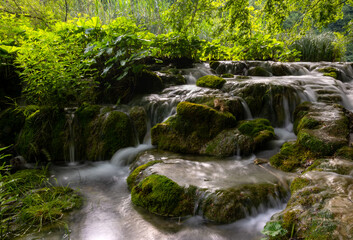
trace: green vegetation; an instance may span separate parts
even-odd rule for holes
[[[315,159],[316,159],[316,155],[307,149],[298,144],[294,142],[285,142],[281,148],[280,152],[270,158],[270,164],[275,167],[280,169],[283,171],[290,172],[294,171],[298,168],[303,167],[306,163],[307,161],[311,161]]]
[[[8,174],[6,167],[2,166],[0,169],[0,180],[2,184],[0,190],[0,235],[1,239],[13,239],[14,236],[20,236],[31,230],[39,231],[44,225],[56,223],[66,225],[62,218],[65,213],[81,206],[82,200],[78,193],[67,187],[53,186],[49,181],[46,170],[23,170],[19,171],[14,174]]]
[[[157,146],[161,149],[184,153],[198,153],[203,145],[214,137],[223,130],[235,127],[236,123],[236,119],[231,113],[218,111],[205,105],[186,102],[180,102],[177,107],[177,115],[171,117],[166,121],[155,126],[151,130],[152,144]]]
[[[137,185],[132,189],[131,196],[132,201],[135,205],[140,206],[146,209],[150,212],[158,215],[167,216],[182,216],[191,215],[193,212],[194,203],[194,199],[195,189],[189,192],[165,176],[153,174],[149,176],[144,179]]]
[[[223,78],[212,75],[207,75],[202,77],[197,80],[196,85],[200,87],[205,87],[217,89],[223,88],[222,87],[226,81]]]
[[[142,171],[151,166],[158,163],[163,162],[161,161],[151,161],[147,163],[138,167],[128,176],[127,181],[128,186],[130,190],[138,183],[137,179]]]

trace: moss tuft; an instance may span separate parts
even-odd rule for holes
[[[291,184],[290,189],[292,194],[299,190],[300,189],[301,189],[309,185],[310,184],[310,180],[300,177],[298,177],[294,179]]]
[[[161,163],[163,161],[157,160],[156,161],[152,161],[138,167],[128,176],[127,181],[128,186],[130,190],[138,183],[138,179],[137,179],[141,172],[147,168],[157,163]]]
[[[184,216],[192,214],[194,208],[183,207],[179,205],[186,205],[184,204],[191,206],[189,201],[183,201],[188,198],[183,197],[186,193],[186,191],[176,183],[165,176],[153,174],[147,177],[143,180],[136,186],[132,189],[131,196],[132,202],[136,205],[144,208],[150,212],[158,215],[167,216]]]
[[[222,87],[226,81],[222,78],[212,75],[207,75],[202,77],[197,80],[196,85],[200,87],[206,87],[215,89],[219,89],[222,88]]]
[[[300,145],[295,143],[296,142],[286,142],[288,143],[284,143],[279,153],[275,155],[270,158],[270,164],[275,167],[283,171],[290,172],[294,171],[295,170],[300,167],[303,167],[307,161],[309,161],[313,159],[315,159],[316,155],[310,151]]]
[[[230,73],[224,73],[226,74],[222,74],[221,77],[224,78],[234,78],[234,75]]]

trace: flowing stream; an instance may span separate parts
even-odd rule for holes
[[[176,176],[173,180],[183,185],[183,181],[193,181],[193,184],[205,185],[210,188],[218,188],[214,181],[205,180],[205,178],[219,179],[218,185],[227,184],[227,178],[240,183],[269,177],[273,174],[280,179],[290,175],[271,168],[268,164],[257,166],[252,163],[255,158],[268,158],[278,152],[282,144],[286,141],[296,139],[293,129],[293,112],[296,106],[305,100],[313,102],[328,99],[335,99],[346,108],[353,111],[353,86],[352,81],[353,71],[351,66],[347,64],[311,63],[294,63],[286,65],[291,72],[292,76],[252,77],[251,79],[238,81],[234,78],[228,79],[223,89],[219,90],[206,89],[195,86],[196,79],[204,75],[212,74],[208,64],[198,64],[195,68],[182,70],[188,81],[187,85],[169,87],[159,94],[150,94],[134,101],[130,104],[143,106],[148,114],[149,127],[165,120],[176,112],[176,106],[179,102],[187,100],[194,101],[205,96],[239,98],[244,109],[244,119],[250,119],[263,116],[265,111],[250,109],[241,93],[242,89],[246,88],[253,84],[271,85],[274,92],[277,85],[290,87],[291,91],[283,90],[283,95],[281,101],[276,103],[274,94],[268,99],[269,109],[265,112],[270,112],[277,139],[269,143],[267,149],[247,157],[236,156],[216,161],[214,159],[200,156],[166,155],[153,155],[153,150],[145,152],[146,157],[166,159],[181,163],[181,169],[174,169]],[[85,199],[83,207],[70,215],[68,229],[63,228],[47,232],[31,234],[27,239],[35,237],[39,239],[107,240],[126,239],[183,239],[188,240],[195,239],[218,239],[257,240],[264,236],[260,232],[271,216],[285,208],[285,202],[274,198],[270,207],[263,206],[251,212],[246,218],[230,224],[221,225],[212,223],[204,219],[199,212],[189,218],[165,218],[153,215],[131,203],[130,192],[127,187],[126,180],[130,172],[129,168],[139,153],[153,149],[148,133],[143,143],[136,146],[119,150],[110,160],[99,162],[86,162],[74,165],[70,164],[66,166],[54,166],[52,170],[53,177],[60,184],[79,189]],[[342,71],[342,81],[338,81],[330,77],[325,77],[315,69],[323,66],[334,66]],[[236,73],[240,71],[238,65],[231,62],[222,62],[227,73]],[[259,63],[268,69],[277,63]],[[282,112],[284,116],[283,121],[277,121],[278,112]],[[74,154],[70,146],[70,162]]]

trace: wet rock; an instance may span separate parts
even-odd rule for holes
[[[337,68],[333,67],[322,67],[324,68],[319,68],[318,71],[319,72],[323,73],[325,77],[326,76],[332,77],[338,80],[344,80],[344,72],[341,70]]]
[[[287,76],[292,74],[290,70],[289,66],[283,63],[273,63],[271,67],[271,71],[274,76]]]
[[[307,164],[316,159],[317,155],[317,154],[312,153],[311,151],[300,145],[295,142],[285,142],[281,148],[280,152],[270,158],[270,164],[274,167],[286,172],[292,172],[298,169],[298,168],[302,169],[307,167]]]
[[[142,107],[134,106],[136,107],[131,108],[129,114],[138,136],[139,142],[142,143],[145,136],[147,132],[147,114],[144,108]]]
[[[185,102],[180,102],[177,107],[177,115],[171,117],[165,122],[158,124],[152,128],[151,132],[152,142],[153,145],[157,145],[161,149],[177,152],[190,153],[198,153],[202,146],[208,141],[214,137],[220,132],[225,129],[234,127],[236,123],[235,117],[228,112],[221,112],[204,105]]]
[[[218,61],[210,61],[209,64],[211,69],[216,70],[219,66],[221,63]]]
[[[295,120],[294,129],[298,136],[297,142],[303,146],[309,149],[313,152],[324,156],[334,154],[336,150],[344,146],[348,146],[349,128],[349,123],[342,107],[335,105],[328,105],[321,103],[317,103],[313,104],[309,103],[304,103],[298,107],[295,112]]]
[[[257,165],[259,165],[269,163],[269,160],[267,159],[261,158],[257,158],[254,160],[254,164]]]
[[[207,75],[200,78],[196,81],[196,85],[200,87],[206,87],[216,89],[220,89],[226,81],[222,78],[212,75]]]
[[[261,206],[271,206],[285,197],[287,193],[286,188],[287,179],[282,172],[273,169],[267,165],[257,166],[252,164],[252,160],[248,161],[220,161],[215,159],[203,157],[167,154],[156,150],[149,150],[139,156],[138,162],[144,162],[149,159],[148,163],[136,168],[128,178],[128,184],[138,191],[141,191],[143,181],[149,182],[149,178],[162,179],[160,189],[174,186],[173,189],[180,187],[184,189],[176,193],[173,197],[169,195],[172,199],[177,198],[176,202],[183,202],[182,207],[177,209],[185,209],[177,214],[168,214],[174,216],[186,216],[181,213],[188,214],[201,214],[208,219],[218,223],[229,223],[245,217]],[[143,207],[149,211],[154,212],[150,209],[161,208],[158,200],[155,201],[150,198],[149,205],[144,205],[137,202],[135,204]],[[149,188],[148,197],[152,196],[154,191],[153,187],[159,185],[156,183],[152,183]],[[156,193],[153,198],[158,198]],[[195,201],[191,205],[190,200]],[[135,194],[132,189],[132,196]],[[170,210],[162,212],[172,212]],[[176,196],[178,193],[181,197]]]
[[[116,151],[122,148],[128,147],[133,145],[133,128],[132,123],[128,115],[122,112],[116,111],[110,111],[101,114],[91,122],[89,124],[90,130],[90,134],[87,141],[87,156],[89,160],[101,160],[110,159]]]
[[[251,76],[258,76],[269,77],[273,75],[264,68],[259,66],[255,66],[257,67],[253,67],[248,70],[248,75]]]

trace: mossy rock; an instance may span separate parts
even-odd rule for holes
[[[286,194],[285,190],[277,185],[265,183],[261,184],[242,185],[236,188],[225,189],[223,190],[218,190],[214,193],[209,195],[204,202],[202,206],[202,211],[205,217],[210,220],[219,223],[230,223],[243,218],[250,212],[252,208],[256,208],[260,206],[260,204],[267,204],[270,198],[284,197]]]
[[[336,152],[335,156],[336,155],[338,157],[345,158],[343,159],[352,160],[353,162],[353,147],[350,147],[346,146],[341,148]]]
[[[259,118],[257,119],[244,121],[240,122],[237,128],[243,134],[252,137],[254,141],[255,146],[255,150],[262,146],[267,142],[274,139],[275,137],[274,129],[271,125],[269,121],[270,120]]]
[[[248,75],[251,76],[258,76],[269,77],[273,75],[264,68],[259,66],[255,66],[257,67],[253,67],[248,70]]]
[[[274,167],[287,172],[292,172],[296,170],[297,168],[301,168],[305,166],[307,161],[311,161],[315,159],[317,155],[313,153],[307,149],[298,144],[294,142],[288,142],[283,144],[281,148],[280,152],[270,158],[270,164]]]
[[[224,78],[234,78],[234,75],[230,73],[224,73],[226,74],[222,74],[221,77]]]
[[[235,117],[230,112],[221,112],[204,105],[187,102],[180,102],[177,107],[177,115],[171,117],[165,122],[158,124],[151,129],[152,144],[158,146],[158,148],[175,152],[188,153],[198,153],[203,145],[214,137],[224,129],[235,127],[236,123]]]
[[[78,108],[75,113],[75,117],[73,123],[75,142],[75,160],[87,160],[88,139],[89,139],[91,132],[91,124],[98,116],[100,114],[101,106],[97,105],[84,104]]]
[[[298,177],[296,178],[292,181],[292,182],[290,186],[290,189],[292,194],[305,187],[309,185],[310,184],[310,180],[302,177]]]
[[[196,81],[196,85],[200,87],[206,87],[215,89],[219,89],[227,82],[223,78],[212,75],[207,75],[200,78]]]
[[[157,161],[151,161],[138,167],[132,171],[130,175],[128,176],[127,180],[127,184],[130,190],[135,186],[142,180],[141,175],[142,171],[155,164],[160,163],[163,161],[155,160]]]
[[[339,105],[319,103],[303,103],[297,107],[294,114],[295,116],[294,131],[298,134],[297,142],[303,146],[320,155],[324,156],[333,154],[340,148],[348,145],[349,127],[349,121],[344,109]]]
[[[213,139],[204,145],[200,151],[201,154],[222,157],[233,156],[237,154],[245,155],[249,155],[255,151],[255,146],[254,141],[252,137],[241,134],[238,129],[233,129],[229,130],[224,130],[220,133]]]
[[[66,143],[68,142],[69,134],[69,129],[65,127],[67,122],[64,110],[56,107],[42,106],[26,118],[24,126],[20,133],[15,146],[16,151],[28,161],[26,162],[34,162],[61,161],[68,157],[68,152]]]
[[[135,128],[136,132],[138,136],[139,142],[142,143],[145,136],[147,132],[147,114],[144,108],[136,106],[130,109],[129,115]]]
[[[319,71],[317,72],[320,72],[324,74],[324,76],[327,76],[332,77],[338,80],[343,80],[343,76],[342,72],[338,69],[333,67],[325,67],[317,70]]]
[[[273,64],[271,67],[271,71],[274,76],[285,76],[292,75],[292,74],[288,66],[282,63],[280,64]]]
[[[179,73],[175,74],[169,73],[165,74],[161,74],[160,76],[163,82],[163,84],[168,86],[175,85],[182,85],[187,83],[187,82],[185,77]]]
[[[133,127],[130,119],[128,115],[122,112],[117,111],[113,111],[101,115],[89,124],[91,130],[90,135],[87,142],[87,156],[89,160],[103,160],[110,159],[116,151],[122,148],[128,147],[133,145]]]
[[[144,179],[137,185],[132,189],[131,195],[131,199],[134,204],[143,208],[147,210],[152,213],[163,216],[173,216],[178,217],[183,216],[192,215],[194,209],[195,193],[195,188],[189,191],[180,186],[176,183],[168,178],[162,175],[152,174]]]
[[[161,78],[155,73],[151,71],[144,69],[138,74],[136,78],[135,93],[145,94],[146,93],[154,93],[162,90],[163,88],[163,82]]]
[[[235,77],[237,78],[235,79],[240,80],[247,80],[252,78],[250,76],[246,76],[240,75]]]

